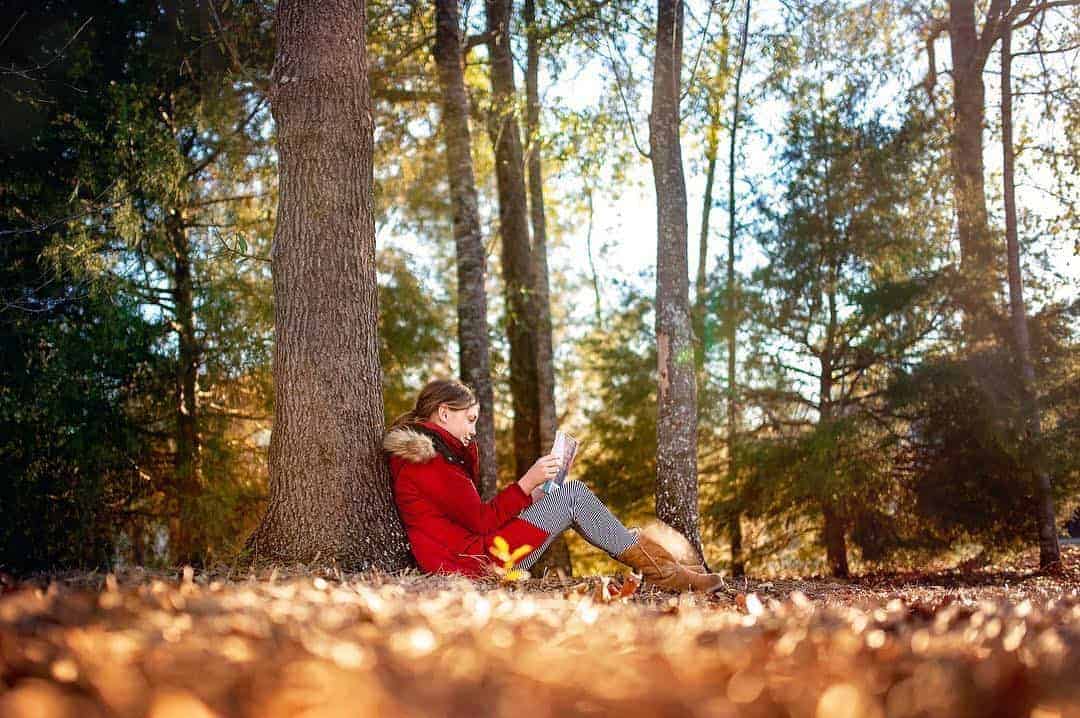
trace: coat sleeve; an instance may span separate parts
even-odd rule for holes
[[[435,479],[421,482],[424,491],[428,493],[429,497],[449,518],[475,533],[484,534],[494,531],[532,504],[532,498],[524,492],[515,481],[486,503],[482,500],[473,483],[461,473],[435,462],[435,464],[423,467],[425,474],[434,473],[439,475],[429,477]]]

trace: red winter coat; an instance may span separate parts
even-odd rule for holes
[[[546,539],[548,533],[517,517],[533,500],[515,482],[501,491],[490,501],[483,503],[472,479],[479,474],[479,457],[475,443],[466,447],[457,438],[430,422],[422,422],[418,427],[435,433],[441,440],[448,458],[438,451],[434,439],[412,427],[402,427],[389,432],[384,440],[384,447],[388,453],[395,501],[406,529],[413,553],[420,567],[427,572],[449,572],[475,576],[483,575],[490,564],[496,561],[489,551],[495,537],[500,536],[508,542],[510,552],[525,544],[537,549]]]

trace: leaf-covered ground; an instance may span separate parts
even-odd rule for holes
[[[506,716],[512,718],[613,715],[628,716],[1080,716],[1080,548],[1068,547],[1062,576],[1040,576],[1024,568],[992,567],[981,572],[867,577],[854,581],[738,581],[716,597],[664,595],[630,585],[618,579],[535,580],[509,585],[410,574],[396,577],[272,572],[244,578],[194,572],[55,575],[22,582],[6,581],[0,601],[0,717],[137,716],[200,718],[206,716]]]

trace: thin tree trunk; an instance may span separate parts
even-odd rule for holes
[[[709,88],[706,105],[709,121],[705,136],[706,182],[702,206],[702,218],[699,238],[698,255],[693,312],[693,325],[696,341],[696,366],[699,384],[699,393],[703,392],[705,378],[704,367],[706,351],[710,341],[706,336],[707,300],[707,265],[711,212],[714,202],[713,194],[719,150],[719,140],[722,127],[722,107],[729,71],[727,55],[729,42],[726,22],[722,34],[722,53],[717,73],[717,86]]]
[[[703,200],[701,229],[699,237],[698,262],[695,285],[695,298],[693,308],[693,326],[696,340],[695,345],[696,370],[700,381],[704,381],[704,371],[705,356],[708,342],[706,335],[706,312],[708,236],[710,225],[710,217],[713,201],[713,190],[718,153],[719,117],[713,117],[707,134],[705,154],[707,164],[706,181]]]
[[[848,578],[850,574],[847,558],[845,531],[845,526],[843,520],[839,515],[831,501],[827,499],[823,504],[824,526],[824,536],[826,547],[827,561],[829,565],[830,574],[837,578]]]
[[[526,134],[528,141],[526,160],[535,281],[534,295],[538,328],[537,355],[540,407],[541,444],[545,449],[551,446],[557,427],[556,408],[554,396],[554,367],[547,250],[546,221],[539,139],[540,125],[539,70],[540,42],[536,34],[535,0],[524,0],[523,17],[526,24],[527,39],[526,86]]]
[[[594,224],[594,214],[593,191],[592,187],[586,183],[585,190],[588,217],[586,235],[586,246],[592,285],[594,292],[594,316],[595,326],[599,327],[602,322],[602,307],[599,286],[599,280],[594,258],[592,246],[592,239]]]
[[[826,557],[831,575],[838,578],[849,578],[846,542],[846,522],[837,505],[833,496],[827,490],[821,497],[821,505],[823,516],[823,534],[826,550]],[[822,358],[821,383],[822,400],[819,412],[821,425],[827,427],[832,421],[832,405],[830,397],[832,392],[832,363],[831,356],[827,354]],[[837,457],[833,453],[833,461]]]
[[[511,15],[511,0],[485,0],[493,106],[488,128],[494,145],[501,239],[501,256],[506,298],[507,330],[510,347],[510,384],[514,411],[513,432],[516,475],[521,476],[542,453],[540,420],[539,381],[536,359],[537,353],[536,311],[533,297],[532,252],[530,243],[522,147],[519,126],[514,113],[515,88],[513,59],[510,46],[509,22]]]
[[[131,538],[132,560],[134,566],[145,566],[147,557],[146,552],[146,519],[140,515],[129,523],[129,529]]]
[[[179,509],[170,528],[170,554],[176,564],[195,562],[203,558],[201,547],[196,539],[198,532],[198,521],[196,507],[202,488],[200,456],[199,415],[197,392],[200,355],[195,325],[193,273],[188,238],[179,215],[173,214],[167,221],[173,252],[173,292],[178,340],[178,359],[176,383],[177,447],[175,458],[176,479],[178,487]]]
[[[546,453],[552,447],[557,427],[552,327],[550,300],[545,209],[539,137],[540,125],[539,71],[540,43],[536,27],[535,0],[525,0],[523,7],[523,19],[526,25],[527,41],[526,83],[526,133],[529,148],[526,157],[532,243],[535,315],[537,335],[536,351],[541,450]],[[568,575],[572,575],[572,565],[568,545],[562,536],[556,538],[533,568],[539,576],[550,570],[559,570]]]
[[[735,267],[737,228],[735,194],[736,142],[740,118],[741,94],[741,84],[747,47],[751,0],[746,0],[745,11],[740,36],[740,48],[735,80],[734,97],[729,143],[728,210],[728,234],[726,292],[727,297],[727,412],[728,475],[731,486],[737,487],[735,458],[739,415],[736,379],[736,347],[739,312],[737,305],[737,293]],[[731,549],[732,574],[739,577],[745,573],[742,552],[741,514],[735,511],[729,526]]]
[[[1012,135],[1011,46],[1011,27],[1004,27],[1002,32],[1001,51],[1001,91],[1004,193],[1007,251],[1008,261],[1007,265],[1011,320],[1017,364],[1020,368],[1021,391],[1027,438],[1032,450],[1031,457],[1037,488],[1037,509],[1040,557],[1040,567],[1045,570],[1059,569],[1061,565],[1060,545],[1058,541],[1050,473],[1046,470],[1041,448],[1041,421],[1035,386],[1035,378],[1025,306],[1018,244],[1015,196],[1015,160]]]
[[[484,498],[491,498],[497,490],[493,389],[491,381],[485,281],[486,259],[478,211],[478,199],[471,156],[471,139],[469,125],[469,105],[464,82],[460,22],[457,0],[436,0],[437,25],[435,55],[442,95],[442,125],[446,144],[447,166],[453,212],[453,224],[457,255],[459,364],[462,379],[475,390],[480,406],[476,439],[481,459],[481,470],[477,488]]]
[[[654,66],[652,107],[650,117],[650,153],[657,199],[657,223],[658,227],[656,329],[658,348],[658,386],[656,510],[658,517],[682,533],[700,553],[697,471],[697,405],[693,339],[688,292],[687,204],[679,130],[679,114],[683,21],[683,6],[681,0],[658,0],[656,51]]]
[[[958,299],[965,315],[965,331],[971,339],[978,339],[988,331],[987,319],[994,302],[993,296],[996,280],[990,238],[984,181],[983,132],[985,109],[985,87],[982,75],[987,57],[980,51],[980,38],[976,23],[974,0],[949,0],[949,31],[953,68],[954,119],[951,142],[958,238],[961,252],[961,281],[958,286]]]
[[[826,284],[828,315],[826,334],[820,358],[819,417],[820,426],[828,429],[833,420],[834,351],[836,346],[836,335],[838,323],[837,300],[838,269],[835,256],[830,256]],[[827,486],[821,498],[823,515],[823,535],[826,547],[826,555],[831,574],[838,578],[847,578],[849,574],[846,544],[846,522]],[[831,218],[826,218],[826,226],[831,226]],[[835,451],[831,465],[835,466]],[[829,250],[832,255],[835,250]]]
[[[270,495],[265,517],[247,544],[257,560],[337,565],[350,570],[398,570],[410,564],[409,545],[391,497],[390,477],[380,444],[385,429],[377,338],[377,295],[373,206],[373,129],[368,83],[365,2],[281,0],[277,8],[277,48],[270,89],[271,107],[277,128],[280,169],[280,200],[272,253],[275,319],[273,365],[275,418],[269,453]]]

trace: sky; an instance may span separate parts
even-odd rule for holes
[[[606,310],[614,309],[619,299],[618,282],[629,283],[651,292],[655,281],[641,273],[653,271],[656,261],[656,203],[649,160],[635,153],[626,180],[616,186],[600,185],[594,195],[592,250]],[[749,181],[760,191],[776,190],[769,178],[781,144],[780,126],[787,109],[780,100],[760,101],[751,111],[750,123],[756,131],[740,133],[736,189],[740,218],[748,218],[747,206],[755,200]],[[585,326],[592,317],[593,300],[587,279],[590,265],[586,247],[587,224],[583,217],[575,217],[549,239],[549,262],[553,270],[581,278],[578,297],[552,297],[571,308],[567,324]],[[605,58],[597,58],[554,77],[545,72],[541,78],[545,106],[584,109],[606,93],[613,70]],[[688,124],[684,125],[682,147],[687,188],[689,273],[691,288],[695,277],[705,179],[702,140]],[[1059,236],[1037,238],[1037,244],[1048,249],[1051,266],[1063,276],[1053,294],[1058,299],[1076,298],[1080,280],[1080,261],[1074,249],[1079,240],[1064,228]],[[1000,222],[999,196],[1001,151],[995,128],[998,122],[997,85],[994,77],[987,78],[987,119],[991,127],[985,134],[988,200],[993,221]],[[727,140],[724,136],[713,194],[716,204],[712,212],[708,269],[713,270],[725,259],[727,222]],[[756,1],[750,27],[751,43],[744,89],[754,90],[765,70],[760,45],[767,30],[779,23],[780,4],[775,0]],[[1058,209],[1051,197],[1037,187],[1050,184],[1047,171],[1037,169],[1022,156],[1018,181],[1018,206],[1049,217]],[[633,69],[641,84],[639,100],[629,108],[640,142],[647,147],[647,118],[651,71],[647,52]],[[1035,102],[1020,100],[1015,110],[1017,127],[1026,127],[1034,138],[1051,142],[1062,130],[1041,119]],[[909,66],[911,75],[886,82],[878,94],[884,107],[896,108],[905,88],[922,79],[927,60],[924,53]],[[745,275],[764,260],[749,231],[738,234],[738,270]],[[560,198],[582,191],[572,178],[548,177],[545,190],[554,207]],[[683,61],[689,69],[701,40],[701,27],[689,23]],[[948,82],[948,43],[942,38],[936,52],[941,82]],[[704,2],[691,2],[694,18],[706,18]],[[1056,58],[1050,62],[1077,64],[1080,52]],[[389,242],[411,246],[410,238],[394,236]],[[711,16],[711,30],[718,29],[719,14]],[[988,74],[996,69],[996,54],[988,65]],[[1015,71],[1022,71],[1024,59],[1017,59]],[[476,132],[473,142],[487,139]],[[575,335],[574,326],[563,328]],[[778,137],[771,145],[768,136]],[[1020,38],[1013,45],[1019,50]]]
[[[593,257],[603,257],[598,273],[602,279],[636,282],[641,269],[656,267],[656,203],[649,160],[639,155],[627,183],[608,193],[599,192],[594,198]],[[737,207],[754,200],[747,179],[767,185],[780,142],[770,145],[764,136],[777,136],[787,107],[775,100],[753,107],[751,121],[757,132],[742,132],[738,140],[742,159],[737,169],[736,189]],[[684,127],[682,146],[688,198],[689,277],[696,276],[705,179],[702,140]],[[598,60],[548,86],[545,99],[568,107],[601,96],[612,72],[606,62]],[[1019,157],[1018,208],[1049,217],[1060,211],[1060,205],[1041,188],[1053,185],[1049,169]],[[715,206],[710,221],[708,268],[712,272],[725,259],[727,230],[727,137],[721,146],[721,160],[713,190]],[[1076,298],[1080,284],[1080,260],[1075,249],[1080,239],[1063,228],[1059,236],[1044,239],[1053,265],[1067,281],[1057,286],[1055,299]],[[995,130],[986,132],[984,142],[988,198],[992,222],[1001,217],[1003,211],[998,200],[1001,168],[1001,146]],[[563,235],[549,257],[553,265],[568,271],[588,267],[584,226],[577,231]],[[1017,98],[1015,110],[1017,127],[1025,126],[1033,136],[1051,143],[1064,129],[1041,118],[1036,102]],[[738,271],[747,273],[764,260],[751,238],[745,232],[737,238]],[[776,2],[755,2],[750,31],[751,37],[778,21],[778,7]],[[999,85],[992,75],[987,81],[987,120],[995,127],[999,122]],[[648,87],[644,88],[639,106],[631,109],[644,131],[638,133],[641,142],[647,146]],[[744,88],[753,89],[762,72],[762,58],[751,57]],[[880,95],[886,103],[902,96],[902,82],[892,82],[883,87]],[[941,39],[937,51],[939,74],[948,71],[948,39]],[[696,50],[697,37],[690,37],[684,52],[688,66]],[[911,71],[920,79],[927,60],[924,53]],[[1034,58],[1016,58],[1013,72],[1024,71],[1023,63],[1035,63]],[[1080,52],[1070,56],[1049,59],[1051,63],[1077,62]],[[997,71],[997,54],[988,62],[989,71]],[[649,67],[637,69],[638,76],[648,78]]]

